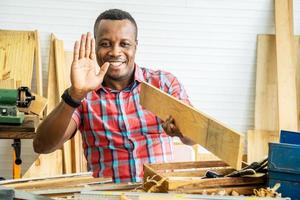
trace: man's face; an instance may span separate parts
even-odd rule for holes
[[[106,74],[107,78],[119,81],[126,80],[130,79],[133,73],[134,67],[134,62],[137,43],[136,38],[135,26],[128,20],[101,20],[97,27],[95,36],[96,40],[96,49],[97,61],[100,67],[106,62],[111,63]]]

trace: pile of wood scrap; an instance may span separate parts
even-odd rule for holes
[[[293,27],[293,0],[275,0],[275,35],[258,35],[257,44],[257,63],[256,86],[255,109],[255,123],[254,130],[249,130],[247,135],[248,147],[248,162],[257,161],[268,155],[268,142],[279,142],[279,130],[285,130],[298,131],[300,122],[300,36],[294,36]]]
[[[266,174],[243,175],[240,177],[235,177],[231,176],[236,170],[221,161],[199,161],[197,162],[182,162],[158,164],[148,164],[144,165],[144,181],[142,189],[148,192],[171,192],[193,194],[212,194],[235,195],[254,195],[253,190],[258,189],[265,186],[266,182]],[[213,174],[215,176],[208,176],[208,172]]]

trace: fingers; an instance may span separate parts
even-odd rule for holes
[[[78,61],[79,55],[79,43],[77,40],[74,45],[73,62],[76,61]]]
[[[100,70],[97,76],[98,76],[102,79],[103,79],[108,69],[110,64],[107,62],[105,62],[100,68]]]
[[[85,57],[89,58],[90,57],[91,47],[91,34],[89,31],[87,34],[85,48]]]
[[[79,59],[84,58],[85,54],[85,49],[86,39],[86,35],[84,34],[82,34],[81,39],[79,53]]]
[[[91,43],[91,50],[90,57],[92,60],[96,60],[95,47],[95,40],[96,39],[92,38]]]

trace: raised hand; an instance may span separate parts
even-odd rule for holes
[[[108,62],[104,63],[101,67],[98,66],[96,58],[95,49],[95,40],[96,39],[92,38],[90,31],[86,34],[88,35],[82,34],[80,43],[77,41],[75,42],[74,49],[73,61],[71,67],[71,86],[69,90],[69,94],[71,95],[73,99],[77,100],[81,100],[85,97],[88,92],[98,89],[101,85],[103,81],[105,75],[109,66]]]

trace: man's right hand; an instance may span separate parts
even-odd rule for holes
[[[79,101],[83,99],[89,91],[97,90],[101,85],[103,81],[105,75],[109,66],[108,62],[104,63],[101,67],[98,66],[96,57],[95,48],[95,40],[96,39],[92,38],[90,31],[86,34],[88,35],[82,34],[80,43],[77,41],[75,42],[74,49],[73,61],[71,67],[71,82],[72,86],[69,90],[69,93],[73,99]]]

